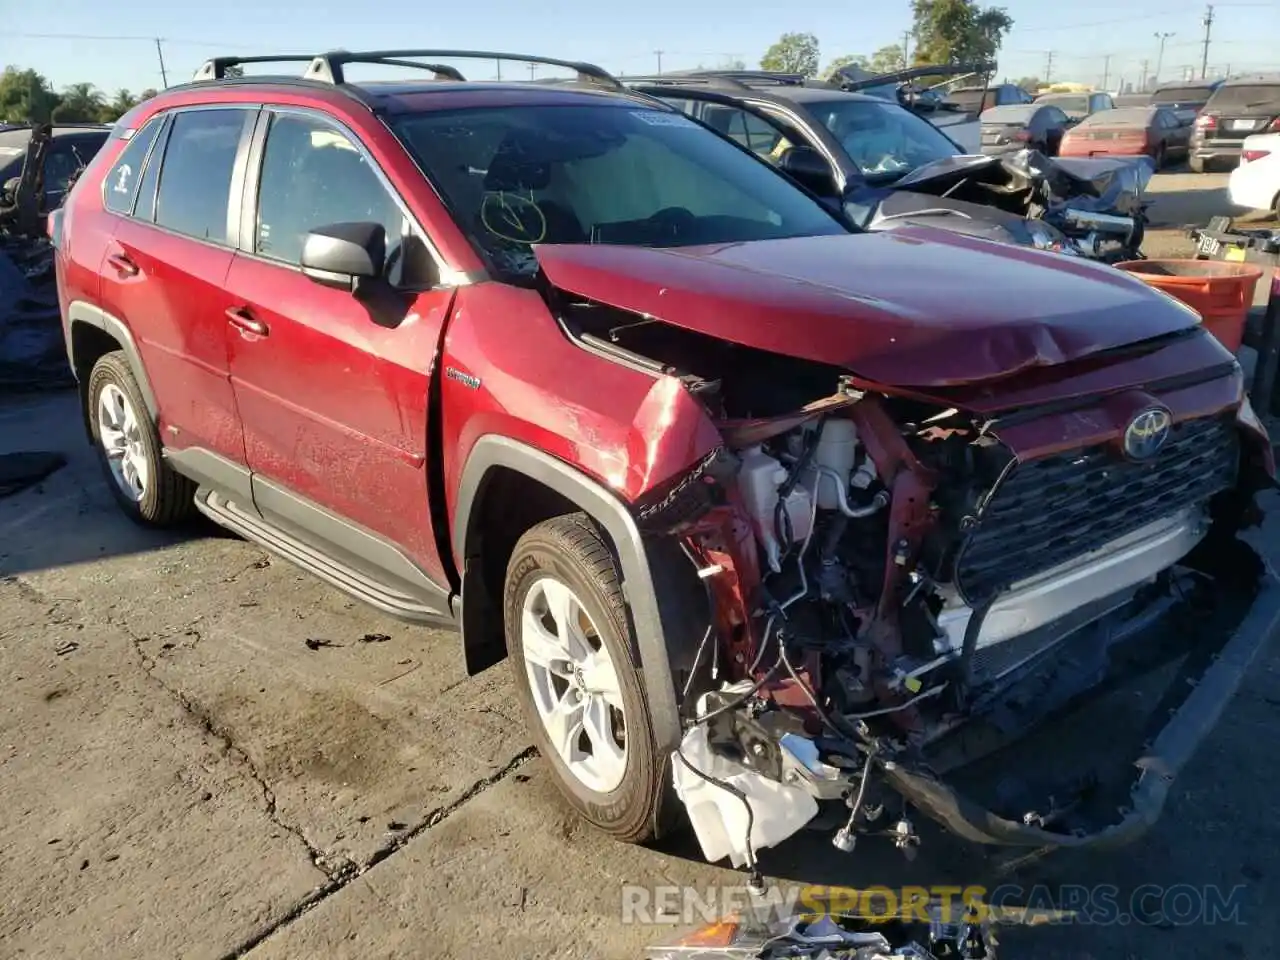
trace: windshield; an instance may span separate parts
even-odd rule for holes
[[[1157,90],[1150,98],[1150,103],[1157,104],[1205,103],[1213,93],[1213,89],[1209,87],[1176,87]]]
[[[958,155],[962,152],[932,124],[895,104],[849,98],[844,100],[809,102],[806,107],[836,138],[864,176],[874,179],[900,175],[930,162]]]
[[[589,243],[672,247],[844,233],[847,228],[783,175],[679,113],[629,107],[574,104],[494,107],[439,111],[397,118],[393,128],[439,191],[460,226],[501,273],[528,277],[538,270],[531,246],[540,243]]]

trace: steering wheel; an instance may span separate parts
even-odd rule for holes
[[[649,217],[648,221],[654,226],[659,233],[672,239],[679,239],[696,225],[697,217],[688,209],[681,207],[668,207],[659,210]]]

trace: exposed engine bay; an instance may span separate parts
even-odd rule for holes
[[[1030,846],[1070,845],[1095,832],[1093,800],[1124,822],[1152,784],[1106,795],[1089,772],[1056,781],[1043,789],[972,804],[939,778],[1001,748],[1093,690],[1206,646],[1204,637],[1246,610],[1264,573],[1259,560],[1234,534],[1248,524],[1253,495],[1237,496],[1246,455],[1235,412],[1174,421],[1158,402],[1125,411],[1130,427],[1120,441],[1031,450],[1018,437],[1035,410],[985,417],[872,388],[837,369],[737,346],[589,301],[559,304],[567,330],[588,348],[674,376],[710,412],[724,443],[685,476],[637,504],[637,522],[647,535],[677,537],[707,595],[710,623],[700,648],[676,671],[688,730],[672,762],[674,782],[707,858],[757,870],[756,851],[787,839],[833,805],[847,811],[831,842],[847,853],[862,835],[884,837],[910,857],[921,840],[913,819],[918,812],[977,842]],[[1190,633],[1152,628],[1177,609],[1195,623]],[[1140,450],[1136,425],[1160,431],[1160,441]],[[1163,743],[1176,755],[1182,741]]]
[[[1023,150],[1004,157],[959,156],[921,166],[894,184],[891,192],[878,199],[870,195],[848,201],[846,208],[859,227],[873,231],[893,229],[903,225],[929,223],[952,231],[1111,263],[1139,258],[1147,220],[1143,192],[1154,170],[1146,158],[1120,159],[1053,159],[1033,150]]]

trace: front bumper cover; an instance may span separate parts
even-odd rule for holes
[[[1131,788],[1129,804],[1120,810],[1122,819],[1090,831],[1059,832],[1004,817],[965,796],[926,769],[902,763],[886,763],[883,774],[887,783],[924,813],[964,839],[982,844],[1038,848],[1118,847],[1133,842],[1147,832],[1159,818],[1175,778],[1219,719],[1237,692],[1254,659],[1280,625],[1280,579],[1268,568],[1260,579],[1257,595],[1238,626],[1201,671],[1184,676],[1191,690],[1134,765],[1138,771]]]

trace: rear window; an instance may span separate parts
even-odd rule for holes
[[[985,89],[979,88],[962,88],[953,91],[946,96],[946,102],[955,104],[966,110],[977,110],[983,105]],[[988,102],[994,101],[994,93],[988,98]]]
[[[1042,106],[1035,104],[1006,105],[992,108],[982,113],[980,118],[983,123],[1012,124],[1020,124],[1028,122]]]
[[[1103,127],[1126,126],[1144,127],[1150,121],[1152,108],[1138,107],[1136,108],[1126,108],[1101,111],[1086,118],[1077,126],[1081,127]]]
[[[1069,114],[1087,114],[1089,109],[1089,97],[1085,95],[1077,96],[1052,96],[1038,98],[1037,103],[1055,106]]]
[[[1204,103],[1215,93],[1213,87],[1174,87],[1159,89],[1151,97],[1151,102],[1155,104]]]
[[[1213,110],[1226,109],[1261,110],[1265,108],[1280,108],[1280,82],[1270,84],[1245,84],[1220,87],[1210,100],[1209,105]]]

